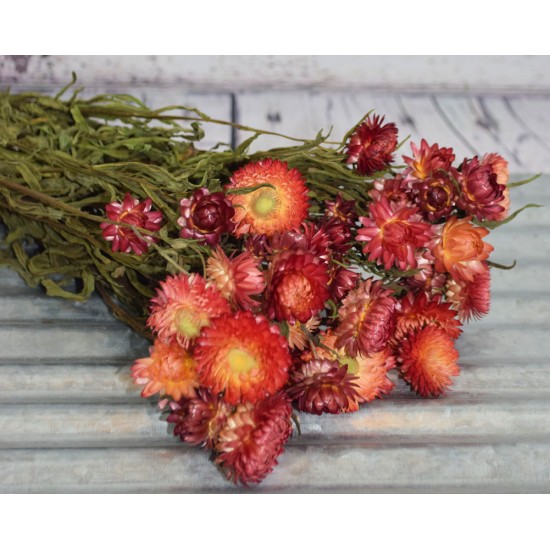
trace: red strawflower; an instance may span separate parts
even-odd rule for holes
[[[199,385],[195,361],[188,351],[177,344],[174,340],[167,342],[160,340],[155,340],[154,345],[149,348],[150,357],[137,359],[131,369],[131,374],[136,384],[144,386],[141,395],[146,398],[158,392],[162,396],[167,395],[176,400],[186,397],[194,397],[196,389]]]
[[[393,161],[393,153],[397,146],[398,142],[397,138],[398,132],[396,125],[392,123],[383,124],[385,118],[377,116],[372,117],[369,115],[365,121],[359,125],[351,136],[346,151],[348,164],[356,164],[356,170],[358,174],[369,176],[379,171],[386,169],[389,164]]]
[[[484,272],[484,264],[493,250],[492,246],[482,240],[490,231],[486,229],[472,224],[470,216],[459,220],[453,215],[444,225],[432,244],[431,249],[435,258],[435,269],[441,273],[449,272],[452,278],[458,281],[472,281],[475,275]]]
[[[455,187],[448,176],[431,177],[418,181],[413,184],[413,191],[415,195],[415,203],[417,204],[425,219],[431,222],[435,222],[445,217],[449,216],[455,204],[456,198],[456,192]]]
[[[280,255],[272,267],[270,282],[268,289],[269,294],[267,311],[270,318],[279,320],[298,321],[305,323],[313,316],[323,309],[325,303],[329,296],[327,265],[310,252],[300,253],[287,252]]]
[[[489,164],[481,165],[477,156],[470,160],[465,159],[460,168],[460,172],[455,172],[455,176],[459,183],[460,187],[460,194],[457,200],[457,206],[468,213],[480,220],[495,220],[501,215],[505,208],[501,204],[504,199],[504,190],[507,188],[497,182],[497,176]]]
[[[368,193],[369,197],[374,201],[380,201],[381,197],[386,197],[389,203],[393,205],[396,208],[409,207],[413,206],[412,201],[412,197],[410,185],[405,181],[401,175],[398,175],[391,179],[380,179],[373,182],[373,187]]]
[[[227,190],[251,188],[263,184],[268,184],[273,187],[263,187],[249,193],[240,195],[234,194],[229,195],[235,209],[234,220],[236,224],[235,235],[240,236],[249,234],[260,234],[269,236],[275,233],[299,228],[301,223],[307,218],[309,206],[306,183],[301,173],[296,169],[289,169],[287,163],[271,159],[265,159],[260,161],[248,164],[236,171],[230,179],[231,183],[226,186]]]
[[[213,393],[224,393],[224,400],[233,405],[247,401],[255,402],[281,389],[287,381],[291,359],[286,339],[280,335],[277,325],[271,325],[264,316],[255,316],[249,311],[239,311],[233,315],[226,315],[213,320],[211,325],[203,329],[195,345],[194,353],[201,383]]]
[[[140,255],[146,252],[151,243],[156,243],[158,239],[150,235],[141,235],[132,228],[143,229],[150,231],[159,231],[162,221],[162,213],[158,211],[151,211],[152,205],[152,200],[148,198],[141,202],[127,193],[122,203],[113,202],[105,206],[107,219],[123,223],[133,227],[127,227],[106,222],[99,224],[102,231],[103,238],[112,242],[112,252],[134,253]]]
[[[332,201],[325,201],[325,216],[329,219],[337,219],[346,224],[351,225],[357,220],[357,214],[355,209],[356,201],[354,200],[344,200],[340,192]]]
[[[292,409],[288,398],[282,391],[255,404],[247,403],[238,405],[236,410],[227,420],[219,435],[215,450],[219,453],[215,461],[225,470],[227,478],[236,483],[258,483],[268,475],[277,464],[277,458],[284,450],[284,446],[292,433],[291,417]]]
[[[328,238],[328,245],[333,258],[340,261],[350,249],[352,245],[352,237],[351,228],[349,224],[336,218],[332,218],[322,224],[321,230]]]
[[[210,449],[214,448],[219,432],[232,412],[232,407],[217,395],[213,395],[204,388],[198,388],[196,396],[190,399],[183,399],[178,402],[172,402],[170,406],[173,412],[167,417],[167,422],[175,424],[174,429],[174,435],[179,436],[182,441],[196,445],[205,446]]]
[[[389,270],[394,264],[403,271],[416,268],[417,264],[415,256],[416,248],[428,246],[432,235],[432,226],[422,220],[416,207],[399,207],[394,204],[389,203],[386,197],[382,196],[380,200],[369,205],[370,217],[359,217],[363,227],[358,230],[357,240],[364,243],[363,252],[368,255],[369,261],[375,261]]]
[[[448,283],[446,296],[449,301],[458,312],[459,319],[464,322],[468,321],[472,318],[478,319],[487,314],[490,308],[490,268],[485,264],[484,270],[480,273],[474,275],[472,281],[457,281],[450,279]]]
[[[408,333],[400,342],[397,358],[398,368],[401,372],[405,381],[411,385],[412,389],[424,397],[435,397],[445,394],[446,390],[452,383],[451,377],[456,376],[460,373],[460,369],[456,362],[459,355],[454,346],[453,339],[442,329],[432,325],[428,325],[416,331]]]
[[[232,232],[235,227],[232,219],[235,214],[235,210],[230,201],[223,192],[210,193],[207,188],[203,187],[194,192],[191,198],[185,198],[180,201],[180,210],[181,216],[178,220],[178,224],[182,227],[180,231],[180,237],[187,239],[194,239],[205,242],[211,246],[218,244],[222,234]]]
[[[405,279],[406,285],[414,289],[422,289],[430,296],[435,293],[443,291],[448,277],[443,273],[436,272],[434,266],[435,259],[431,251],[428,249],[421,252],[416,252],[417,268],[418,272],[411,276]]]
[[[222,248],[218,246],[207,261],[206,277],[213,281],[223,297],[235,308],[239,308],[247,310],[253,310],[259,306],[261,302],[251,297],[259,295],[265,290],[264,274],[258,269],[258,263],[248,251],[228,259]]]
[[[361,282],[355,290],[350,291],[343,301],[338,313],[340,324],[334,331],[336,348],[344,348],[346,353],[354,357],[359,353],[369,355],[383,350],[393,332],[395,324],[395,309],[397,302],[390,291],[383,288],[381,281],[375,281],[371,278]]]
[[[356,286],[361,277],[359,273],[343,267],[336,266],[331,269],[329,283],[329,298],[334,302],[338,302],[351,290]]]
[[[337,360],[317,359],[303,364],[293,371],[291,378],[291,384],[287,391],[291,399],[296,402],[297,410],[319,415],[323,413],[337,414],[346,411],[359,397],[357,392],[356,377],[349,374],[347,366],[340,364]]]
[[[404,160],[409,167],[405,171],[406,181],[421,180],[438,175],[443,172],[448,172],[451,168],[452,163],[456,158],[451,148],[441,148],[436,144],[429,146],[426,140],[422,138],[420,148],[411,142],[411,147],[414,158],[403,156]]]
[[[429,298],[424,292],[416,293],[410,292],[399,301],[396,311],[396,319],[395,332],[393,338],[394,342],[399,340],[411,331],[422,328],[428,325],[433,325],[444,330],[447,335],[454,339],[458,338],[462,331],[460,327],[462,326],[461,322],[457,319],[456,311],[451,308],[451,304],[442,301],[442,296],[440,293]]]
[[[388,371],[395,367],[395,359],[389,346],[380,351],[369,356],[359,354],[354,358],[347,356],[344,349],[336,349],[336,338],[330,329],[325,333],[321,335],[320,342],[323,346],[315,349],[319,359],[337,360],[342,365],[347,367],[349,375],[357,377],[355,381],[358,398],[350,403],[346,412],[356,411],[361,403],[369,402],[390,392],[395,385],[387,376]],[[301,355],[302,362],[310,361],[314,358],[310,352],[306,352]]]
[[[173,276],[169,276],[161,283],[156,295],[151,301],[151,313],[146,324],[161,338],[166,340],[176,337],[181,346],[188,347],[193,339],[197,337],[203,327],[208,326],[213,318],[230,312],[229,304],[215,287],[207,285],[205,280],[200,276],[196,274],[189,275],[182,273]]]

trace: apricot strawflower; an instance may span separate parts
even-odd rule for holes
[[[149,397],[158,392],[162,396],[169,396],[177,401],[183,397],[194,397],[199,384],[196,368],[196,362],[187,350],[178,345],[176,341],[165,342],[161,340],[155,340],[154,345],[149,348],[149,357],[137,359],[130,370],[136,384],[145,386],[140,394],[144,397]]]

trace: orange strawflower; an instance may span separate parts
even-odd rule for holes
[[[261,315],[255,316],[249,311],[239,311],[233,315],[226,315],[212,321],[211,325],[203,329],[201,335],[196,341],[194,353],[198,366],[199,377],[202,385],[206,386],[212,393],[224,393],[224,400],[233,405],[247,401],[254,403],[281,389],[287,381],[291,359],[286,339],[280,334],[277,325],[270,325],[267,319]]]
[[[457,311],[459,319],[464,322],[468,321],[473,318],[478,319],[487,314],[490,308],[490,269],[486,264],[483,272],[475,275],[472,281],[456,281],[451,279],[448,283],[446,296],[449,301]]]
[[[161,396],[167,395],[177,401],[184,397],[194,397],[199,385],[196,368],[196,362],[187,350],[178,345],[176,341],[165,342],[157,339],[149,350],[150,356],[136,360],[130,371],[136,384],[145,386],[142,391],[141,396],[147,398],[158,392]]]
[[[240,195],[234,194],[228,195],[235,209],[235,215],[233,220],[236,224],[235,234],[239,236],[250,234],[272,235],[276,232],[298,229],[307,216],[309,206],[306,183],[301,173],[295,169],[289,169],[287,163],[277,160],[265,159],[258,162],[250,163],[237,170],[230,179],[231,183],[226,186],[226,191],[249,188],[264,184],[268,184],[274,187],[263,187],[252,192]]]
[[[454,346],[453,339],[446,334],[444,330],[433,325],[429,325],[419,330],[408,333],[400,342],[397,357],[398,368],[401,372],[405,381],[411,385],[412,389],[424,397],[436,397],[444,394],[447,389],[452,383],[452,378],[460,373],[460,369],[456,362],[459,355]]]
[[[481,239],[488,235],[489,230],[472,224],[470,216],[459,220],[454,215],[444,225],[440,236],[436,238],[432,249],[435,259],[435,269],[441,273],[449,272],[453,279],[460,281],[472,281],[475,275],[484,272],[484,264],[493,250],[492,246]]]
[[[286,252],[279,255],[273,264],[268,289],[269,294],[267,311],[270,318],[279,320],[296,321],[307,323],[310,318],[320,312],[329,296],[329,276],[327,272],[327,265],[316,256],[309,252],[303,253]]]
[[[451,338],[455,339],[459,337],[461,333],[461,322],[456,318],[457,314],[455,310],[451,309],[451,303],[442,302],[442,297],[439,293],[429,298],[425,292],[420,292],[416,294],[410,292],[401,299],[396,310],[396,327],[392,342],[395,342],[410,332],[428,325],[433,325],[443,329]]]

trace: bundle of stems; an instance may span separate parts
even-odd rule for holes
[[[355,199],[360,215],[365,212],[373,179],[358,175],[346,166],[344,149],[349,133],[338,143],[330,142],[320,133],[312,140],[289,138],[289,147],[249,153],[250,144],[261,134],[281,135],[211,118],[196,109],[178,105],[152,110],[130,95],[101,95],[84,100],[77,89],[67,100],[75,79],[55,96],[31,92],[11,94],[9,90],[0,92],[0,220],[3,224],[0,245],[0,263],[17,270],[29,286],[42,286],[49,295],[84,301],[96,290],[118,318],[146,337],[150,337],[146,327],[148,304],[160,280],[178,270],[202,272],[210,249],[196,241],[179,238],[179,200],[191,195],[195,189],[205,186],[212,192],[221,191],[233,172],[246,163],[268,157],[284,161],[304,175],[308,183],[312,215],[322,212],[322,203],[341,193],[345,200]],[[100,224],[105,221],[105,204],[123,199],[127,192],[140,200],[151,198],[154,209],[162,211],[164,223],[156,243],[142,256],[111,251],[111,244],[103,239]],[[201,123],[223,124],[249,132],[251,137],[235,148],[223,143],[209,150],[201,149],[200,142],[204,135]],[[224,237],[223,248],[229,252],[239,246],[229,237]]]

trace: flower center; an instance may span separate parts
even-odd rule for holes
[[[175,320],[178,332],[191,339],[199,335],[200,331],[205,324],[198,315],[191,311],[187,310],[182,310],[176,314]]]
[[[252,209],[255,214],[260,217],[265,218],[269,217],[278,207],[278,201],[276,193],[270,190],[266,190],[259,192],[252,202]]]
[[[346,366],[348,371],[348,374],[353,375],[354,375],[358,372],[359,368],[359,364],[357,360],[348,356],[341,356],[337,359],[339,359],[340,364]]]
[[[257,366],[255,358],[246,351],[239,348],[233,348],[228,352],[227,358],[229,365],[232,371],[236,373],[247,373]]]
[[[387,223],[384,228],[384,240],[392,243],[393,244],[400,244],[406,242],[410,240],[410,234],[408,224],[402,222],[398,220],[391,222]]]

